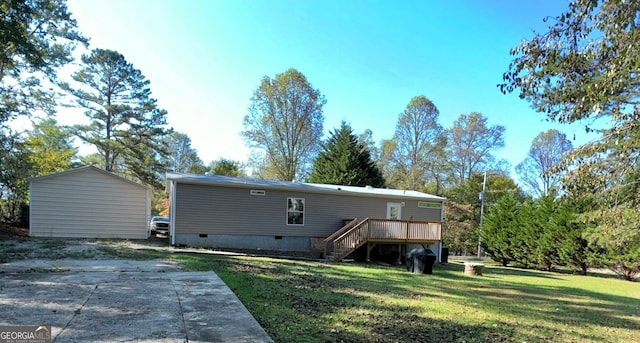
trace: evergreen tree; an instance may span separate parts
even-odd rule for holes
[[[529,236],[529,245],[533,247],[531,259],[536,262],[536,267],[551,271],[554,265],[558,265],[561,263],[558,250],[559,248],[558,241],[564,237],[564,228],[557,224],[563,224],[555,220],[558,216],[559,206],[553,194],[541,197],[534,204],[534,216],[531,222],[534,235]]]
[[[557,237],[556,242],[558,245],[558,253],[562,265],[579,270],[582,275],[587,275],[588,259],[590,247],[587,241],[583,236],[586,229],[586,224],[578,219],[578,215],[580,206],[574,202],[571,203],[566,199],[560,201],[556,214],[550,221],[557,227],[562,229],[562,237]]]
[[[512,256],[514,262],[518,265],[525,268],[531,268],[536,266],[537,264],[535,259],[536,241],[540,235],[539,228],[537,224],[536,206],[530,199],[520,204],[518,214],[518,226],[512,230],[512,237],[510,241],[510,249]]]
[[[628,279],[640,270],[640,174],[637,163],[640,152],[639,108],[640,84],[637,77],[640,72],[640,27],[639,23],[640,1],[600,0],[571,0],[566,11],[549,20],[547,29],[522,42],[510,52],[514,58],[507,72],[503,74],[504,82],[498,86],[504,92],[518,92],[520,97],[531,103],[532,107],[552,120],[562,123],[584,122],[586,131],[594,131],[593,123],[599,123],[597,131],[601,133],[601,138],[580,147],[569,154],[570,167],[566,169],[565,189],[571,198],[595,199],[592,207],[583,212],[580,219],[589,223],[584,237],[603,254],[594,254],[592,262],[602,262]]]
[[[351,186],[362,186],[383,187],[385,183],[382,173],[371,158],[369,150],[364,144],[360,142],[350,126],[343,121],[340,128],[333,131],[328,139],[319,155],[314,162],[313,170],[308,181],[315,183],[321,183]]]
[[[166,111],[157,107],[156,100],[152,98],[148,80],[119,53],[111,50],[95,49],[88,55],[82,55],[82,68],[73,74],[73,80],[80,84],[76,88],[67,83],[60,85],[77,98],[77,105],[86,109],[85,115],[90,119],[90,125],[75,125],[75,132],[78,137],[89,144],[94,145],[102,156],[105,170],[130,175],[144,183],[162,188],[159,175],[166,170],[163,160],[166,160],[168,152],[163,138],[171,132],[166,126]]]
[[[509,193],[498,200],[496,204],[485,217],[481,233],[483,248],[486,253],[494,260],[505,266],[517,259],[514,253],[514,243],[517,239],[517,236],[521,226],[520,213],[522,206],[516,199],[514,195]]]
[[[243,166],[240,162],[223,158],[213,161],[209,165],[208,170],[215,175],[229,176],[236,177],[244,177],[246,176],[243,170]]]

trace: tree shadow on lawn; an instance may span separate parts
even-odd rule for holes
[[[266,263],[260,267],[252,263],[238,263],[233,266],[223,266],[243,273],[233,275],[239,278],[231,282],[225,280],[236,293],[242,288],[238,295],[273,339],[279,342],[509,342],[510,330],[492,328],[483,324],[464,323],[433,317],[414,306],[385,300],[389,298],[411,298],[415,293],[403,287],[402,281],[416,278],[410,274],[395,274],[393,280],[399,282],[397,287],[389,285],[389,281],[373,276],[367,272],[386,272],[376,268],[363,268],[362,272],[350,272],[334,265],[289,263],[280,260],[277,267]],[[246,288],[259,289],[259,292],[246,292]],[[322,273],[317,273],[317,268],[323,268]],[[242,284],[235,287],[237,281]]]
[[[507,338],[516,335],[509,326],[496,327],[480,321],[460,321],[436,316],[421,307],[421,303],[442,296],[442,290],[437,286],[443,282],[442,278],[418,275],[402,272],[395,268],[372,265],[350,265],[295,261],[216,257],[209,257],[207,262],[240,298],[260,323],[277,342],[444,342],[510,342]],[[201,259],[197,255],[191,258]]]
[[[244,287],[250,286],[261,291],[248,297],[238,294],[265,328],[279,342],[296,342],[310,329],[317,337],[326,337],[322,342],[379,342],[396,341],[407,342],[422,341],[511,342],[515,337],[519,341],[567,341],[578,340],[607,341],[607,329],[629,330],[629,335],[640,329],[639,322],[622,317],[637,316],[637,299],[615,295],[608,295],[570,286],[552,286],[513,282],[493,275],[527,276],[562,282],[562,278],[543,272],[517,270],[509,268],[487,268],[487,277],[470,277],[463,274],[464,265],[436,265],[432,275],[418,275],[406,272],[399,267],[386,267],[369,264],[331,264],[280,260],[276,261],[218,260],[225,270],[234,273]],[[484,319],[475,319],[469,312],[478,312]],[[443,314],[437,306],[453,307]],[[600,327],[604,329],[581,330],[584,327]],[[212,268],[218,273],[220,266]]]
[[[550,335],[554,335],[554,326],[559,327],[557,323],[572,330],[579,340],[608,341],[607,330],[627,330],[631,340],[634,331],[640,330],[640,321],[628,318],[637,318],[640,311],[640,301],[632,297],[611,294],[575,287],[575,283],[564,278],[550,276],[548,272],[529,271],[503,267],[487,268],[485,276],[479,277],[468,277],[458,272],[463,270],[464,266],[447,266],[437,274],[446,273],[445,279],[465,283],[465,287],[452,286],[450,282],[444,282],[440,285],[445,293],[472,300],[473,306],[510,318],[520,318],[531,323],[534,328],[542,334],[546,331]],[[504,280],[493,275],[520,276],[548,279],[553,279],[553,285],[546,285]],[[593,329],[590,333],[580,329],[584,327],[600,327],[600,329]],[[605,278],[601,282],[608,282]],[[524,325],[521,321],[517,325]]]

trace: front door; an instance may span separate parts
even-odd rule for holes
[[[389,202],[388,204],[387,202],[387,215],[386,219],[390,219],[397,220],[401,219],[401,212],[402,204],[400,203],[393,203]]]

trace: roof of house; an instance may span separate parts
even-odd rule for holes
[[[180,183],[212,185],[242,188],[253,188],[283,190],[293,190],[302,192],[319,193],[326,193],[348,195],[356,195],[374,197],[387,197],[408,199],[442,201],[446,200],[445,198],[417,191],[382,188],[348,186],[325,184],[319,184],[299,182],[265,180],[233,177],[214,175],[188,174],[182,173],[166,173],[167,181],[173,180]]]
[[[85,166],[81,167],[68,170],[62,172],[54,173],[38,177],[28,179],[30,182],[43,180],[81,172],[92,171],[98,172],[118,180],[122,182],[125,182],[147,190],[149,189],[149,187],[125,178],[115,174],[99,168],[92,166]]]

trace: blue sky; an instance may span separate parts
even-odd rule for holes
[[[82,32],[91,39],[91,48],[105,48],[119,51],[151,81],[151,89],[160,106],[168,111],[168,123],[177,130],[188,134],[204,163],[221,157],[245,161],[249,152],[239,134],[253,92],[265,74],[272,77],[292,67],[306,75],[311,84],[325,95],[327,103],[324,109],[326,132],[338,127],[343,119],[349,122],[357,133],[371,128],[375,141],[391,138],[399,115],[413,96],[424,95],[433,101],[440,111],[440,124],[449,128],[460,114],[480,112],[487,117],[490,124],[506,126],[505,147],[497,154],[515,166],[525,157],[533,137],[549,128],[557,128],[576,140],[573,145],[582,144],[595,137],[586,136],[581,125],[566,126],[545,122],[545,116],[534,111],[514,94],[502,95],[496,86],[511,60],[508,50],[544,28],[543,17],[559,14],[567,8],[566,0],[397,1],[213,0],[119,0],[103,1],[69,0],[68,5]],[[63,112],[58,116],[61,124],[71,124],[83,120],[81,115]]]

